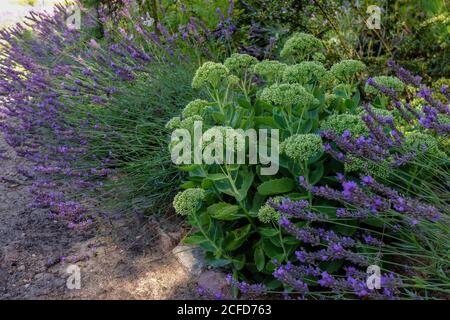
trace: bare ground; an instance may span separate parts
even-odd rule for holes
[[[113,222],[103,221],[96,226],[87,230],[77,231],[69,230],[63,223],[50,220],[46,210],[31,209],[32,197],[28,190],[31,181],[15,172],[17,164],[27,166],[23,159],[19,159],[0,136],[0,150],[7,150],[6,155],[8,159],[0,159],[0,299],[195,299],[195,280],[170,252],[182,236],[180,221],[173,217],[166,217],[165,221],[119,220]],[[66,282],[68,278],[67,267],[73,263],[80,268],[81,278],[81,289],[67,289]]]

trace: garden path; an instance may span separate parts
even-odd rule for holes
[[[194,298],[195,284],[192,277],[170,252],[181,236],[179,224],[174,217],[158,222],[123,219],[116,220],[112,223],[100,223],[88,230],[78,231],[69,230],[65,224],[49,219],[47,210],[39,209],[32,209],[30,205],[33,200],[29,190],[32,181],[17,173],[16,166],[30,167],[28,163],[17,156],[0,135],[0,150],[6,150],[6,159],[0,158],[0,299],[181,299]],[[73,263],[80,268],[81,282],[81,289],[68,289],[66,283],[68,278],[67,267]],[[66,261],[60,260],[61,256],[66,257]]]

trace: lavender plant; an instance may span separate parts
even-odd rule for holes
[[[179,175],[172,165],[166,147],[164,123],[181,107],[194,97],[190,82],[196,61],[219,54],[222,47],[215,45],[216,50],[209,50],[207,44],[212,42],[215,36],[212,31],[202,28],[201,22],[194,16],[187,25],[180,25],[178,30],[171,32],[161,23],[156,26],[146,26],[140,18],[136,17],[132,7],[126,6],[118,14],[126,23],[119,23],[119,28],[111,28],[113,23],[107,16],[101,16],[105,33],[103,41],[91,39],[85,29],[77,30],[68,29],[66,22],[68,16],[67,7],[58,5],[54,14],[32,13],[25,22],[1,31],[3,46],[1,53],[1,98],[7,120],[2,123],[2,130],[8,143],[21,155],[35,163],[32,173],[22,172],[36,178],[32,191],[36,194],[36,206],[50,207],[53,217],[62,218],[71,227],[84,227],[106,212],[142,212],[153,213],[157,209],[164,211],[179,182]],[[85,11],[83,27],[97,22]]]

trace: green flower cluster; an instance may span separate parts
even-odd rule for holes
[[[305,61],[298,64],[288,66],[285,70],[283,74],[283,81],[289,83],[296,83],[305,84],[312,81],[319,81],[326,82],[328,79],[328,73],[322,63],[314,61]]]
[[[261,62],[257,63],[254,67],[254,72],[258,75],[262,77],[266,80],[270,82],[276,82],[281,80],[283,73],[287,66],[287,65],[278,61],[274,60],[264,60]]]
[[[433,96],[438,99],[442,101],[440,102],[446,103],[447,99],[445,95],[440,92],[440,90],[444,85],[448,87],[447,91],[448,90],[450,90],[450,79],[444,78],[440,78],[442,79],[439,79],[433,83],[432,88],[434,89]]]
[[[197,121],[203,121],[203,118],[199,115],[194,115],[192,116],[191,116],[182,120],[179,125],[179,128],[190,130],[192,130],[194,126],[194,122]]]
[[[165,128],[172,130],[180,127],[181,122],[181,118],[179,117],[173,117],[166,123]]]
[[[319,104],[318,100],[302,86],[299,84],[274,84],[270,86],[265,88],[264,88],[259,97],[262,100],[271,103],[275,105],[287,106],[292,105],[311,106],[315,106]]]
[[[312,55],[312,60],[317,61],[322,63],[326,61],[326,56],[321,52],[317,52]]]
[[[377,77],[373,77],[373,79],[376,83],[380,85],[388,88],[393,89],[398,92],[402,92],[404,89],[404,85],[401,80],[396,77],[388,76],[375,76]],[[376,88],[367,84],[365,86],[365,92],[369,94],[373,94],[375,95],[380,93],[380,91]]]
[[[280,147],[286,155],[290,158],[295,161],[302,162],[306,161],[317,154],[323,151],[323,145],[322,140],[320,136],[316,134],[297,134],[288,138],[282,143]]]
[[[197,99],[193,101],[192,101],[186,105],[182,112],[183,117],[186,118],[196,115],[202,115],[203,110],[211,103],[205,100]]]
[[[392,116],[395,114],[393,113],[395,112],[384,109],[372,107],[371,109],[373,113],[379,116],[387,117]],[[360,107],[359,107],[356,109],[359,116],[364,115],[362,114],[367,114],[367,112],[364,108]]]
[[[367,159],[363,159],[350,156],[347,158],[352,162],[344,163],[344,172],[362,172],[373,176],[379,178],[387,178],[392,170],[389,166],[390,160],[387,159],[380,163],[376,163],[372,161]]]
[[[439,143],[436,138],[429,134],[424,133],[420,132],[411,132],[406,134],[405,141],[405,145],[408,150],[416,152],[419,154],[432,156],[433,158],[442,159],[446,159],[446,155],[439,147]]]
[[[240,75],[243,73],[247,72],[247,70],[251,70],[254,65],[258,63],[258,60],[254,57],[251,56],[247,54],[243,54],[235,53],[225,60],[224,64],[230,71]]]
[[[194,213],[201,204],[204,199],[206,194],[204,190],[200,188],[192,188],[178,193],[174,198],[173,202],[173,206],[175,209],[176,213],[184,216],[189,215]]]
[[[302,61],[306,56],[310,54],[314,54],[318,49],[322,49],[323,45],[321,41],[312,35],[303,33],[295,33],[292,37],[287,40],[280,54],[281,57],[286,58],[290,57],[295,59],[297,61]]]
[[[202,116],[198,115],[193,115],[188,117],[181,120],[181,117],[174,117],[172,118],[166,123],[165,128],[172,130],[180,128],[189,130],[193,129],[194,123],[196,121],[203,121],[203,120]]]
[[[360,116],[351,114],[332,114],[322,122],[320,127],[321,131],[331,131],[341,135],[347,130],[351,133],[353,137],[357,137],[362,135],[367,136],[369,132],[368,128],[362,120]]]
[[[366,68],[365,64],[360,61],[356,60],[344,60],[340,62],[333,65],[330,70],[331,75],[341,81],[345,81],[349,80],[353,77],[358,73],[364,71]]]
[[[221,136],[224,146],[224,151],[229,150],[233,150],[237,153],[245,151],[245,138],[243,131],[235,129],[229,126],[214,126],[207,130],[204,134],[202,144],[203,148],[209,145],[211,141],[215,141],[213,137]],[[237,143],[243,141],[244,143]]]
[[[224,65],[220,63],[217,63],[209,61],[203,64],[200,68],[198,68],[192,81],[192,87],[195,89],[199,89],[204,86],[210,86],[214,88],[218,88],[220,84],[223,80],[228,78],[230,70]]]

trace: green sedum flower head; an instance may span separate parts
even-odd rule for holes
[[[268,204],[264,204],[259,210],[257,216],[259,220],[263,223],[272,223],[270,222],[276,223],[278,222],[280,218],[280,214],[273,207]]]
[[[267,102],[277,105],[285,106],[294,105],[298,104],[304,107],[307,106],[315,106],[320,102],[300,84],[274,84],[270,86],[265,88],[264,88],[260,95],[260,99]]]
[[[220,63],[217,63],[209,61],[203,64],[200,68],[198,68],[192,81],[192,86],[195,90],[205,86],[210,86],[214,88],[218,88],[222,81],[228,77],[230,71],[226,66]]]
[[[251,70],[254,65],[258,63],[258,60],[254,57],[251,56],[247,54],[243,54],[235,53],[225,60],[224,64],[230,71],[235,73],[239,75],[246,72],[247,70]]]
[[[295,161],[302,162],[306,161],[318,153],[323,151],[323,145],[322,140],[320,136],[316,134],[297,134],[290,137],[283,142],[281,147],[284,153],[290,158]]]
[[[404,85],[401,80],[396,77],[388,76],[375,76],[377,77],[373,77],[373,79],[376,83],[380,85],[388,88],[393,89],[398,92],[402,92],[404,89]],[[365,92],[369,94],[373,94],[375,95],[380,93],[378,89],[374,87],[367,84],[365,86]]]
[[[264,61],[257,63],[254,67],[254,72],[265,79],[270,82],[276,82],[280,80],[281,80],[283,73],[287,66],[287,65],[278,61],[274,60],[264,60]]]
[[[196,115],[202,115],[202,114],[204,110],[210,103],[205,100],[197,99],[193,101],[192,101],[186,105],[182,112],[183,117],[186,118]]]
[[[365,64],[360,61],[356,60],[345,60],[333,65],[330,70],[331,75],[341,81],[346,81],[351,79],[357,75],[357,73],[364,71],[366,68]]]
[[[379,178],[386,178],[390,175],[391,169],[389,165],[389,160],[385,160],[380,163],[376,163],[368,159],[363,159],[351,156],[346,157],[351,161],[344,164],[344,172],[362,172],[373,176]]]
[[[234,75],[229,75],[227,78],[227,80],[228,84],[232,85],[236,85],[239,84],[240,80],[240,78]]]
[[[362,135],[366,136],[369,134],[369,130],[360,116],[351,114],[332,114],[322,122],[320,127],[321,131],[331,131],[340,135],[342,135],[346,129],[351,133],[353,137],[358,137]]]
[[[180,127],[181,122],[181,118],[179,117],[173,117],[166,123],[165,128],[172,130]]]
[[[304,33],[295,33],[292,37],[287,40],[280,54],[281,58],[292,58],[297,61],[302,61],[306,56],[314,54],[318,49],[322,49],[323,45],[321,41],[312,35]]]
[[[322,63],[326,61],[326,56],[321,52],[317,52],[313,54],[312,59],[315,61],[321,62]]]
[[[379,116],[388,117],[392,117],[394,113],[393,112],[386,109],[383,109],[374,107],[371,109],[373,113]],[[356,112],[357,112],[359,116],[361,116],[368,113],[367,112],[363,107],[358,107],[357,109],[356,107]]]
[[[317,81],[326,82],[328,78],[328,73],[322,63],[314,61],[305,61],[298,64],[286,67],[286,68],[283,74],[283,81],[289,83],[297,83],[304,84],[308,83],[312,81]]]
[[[446,159],[446,155],[439,147],[439,143],[436,138],[429,134],[424,133],[420,132],[412,132],[406,134],[405,141],[405,145],[408,150],[416,152],[419,154],[428,155],[440,159]]]
[[[174,198],[173,202],[173,206],[178,214],[185,216],[195,213],[197,209],[201,204],[205,197],[205,191],[200,188],[192,188],[178,193]]]

